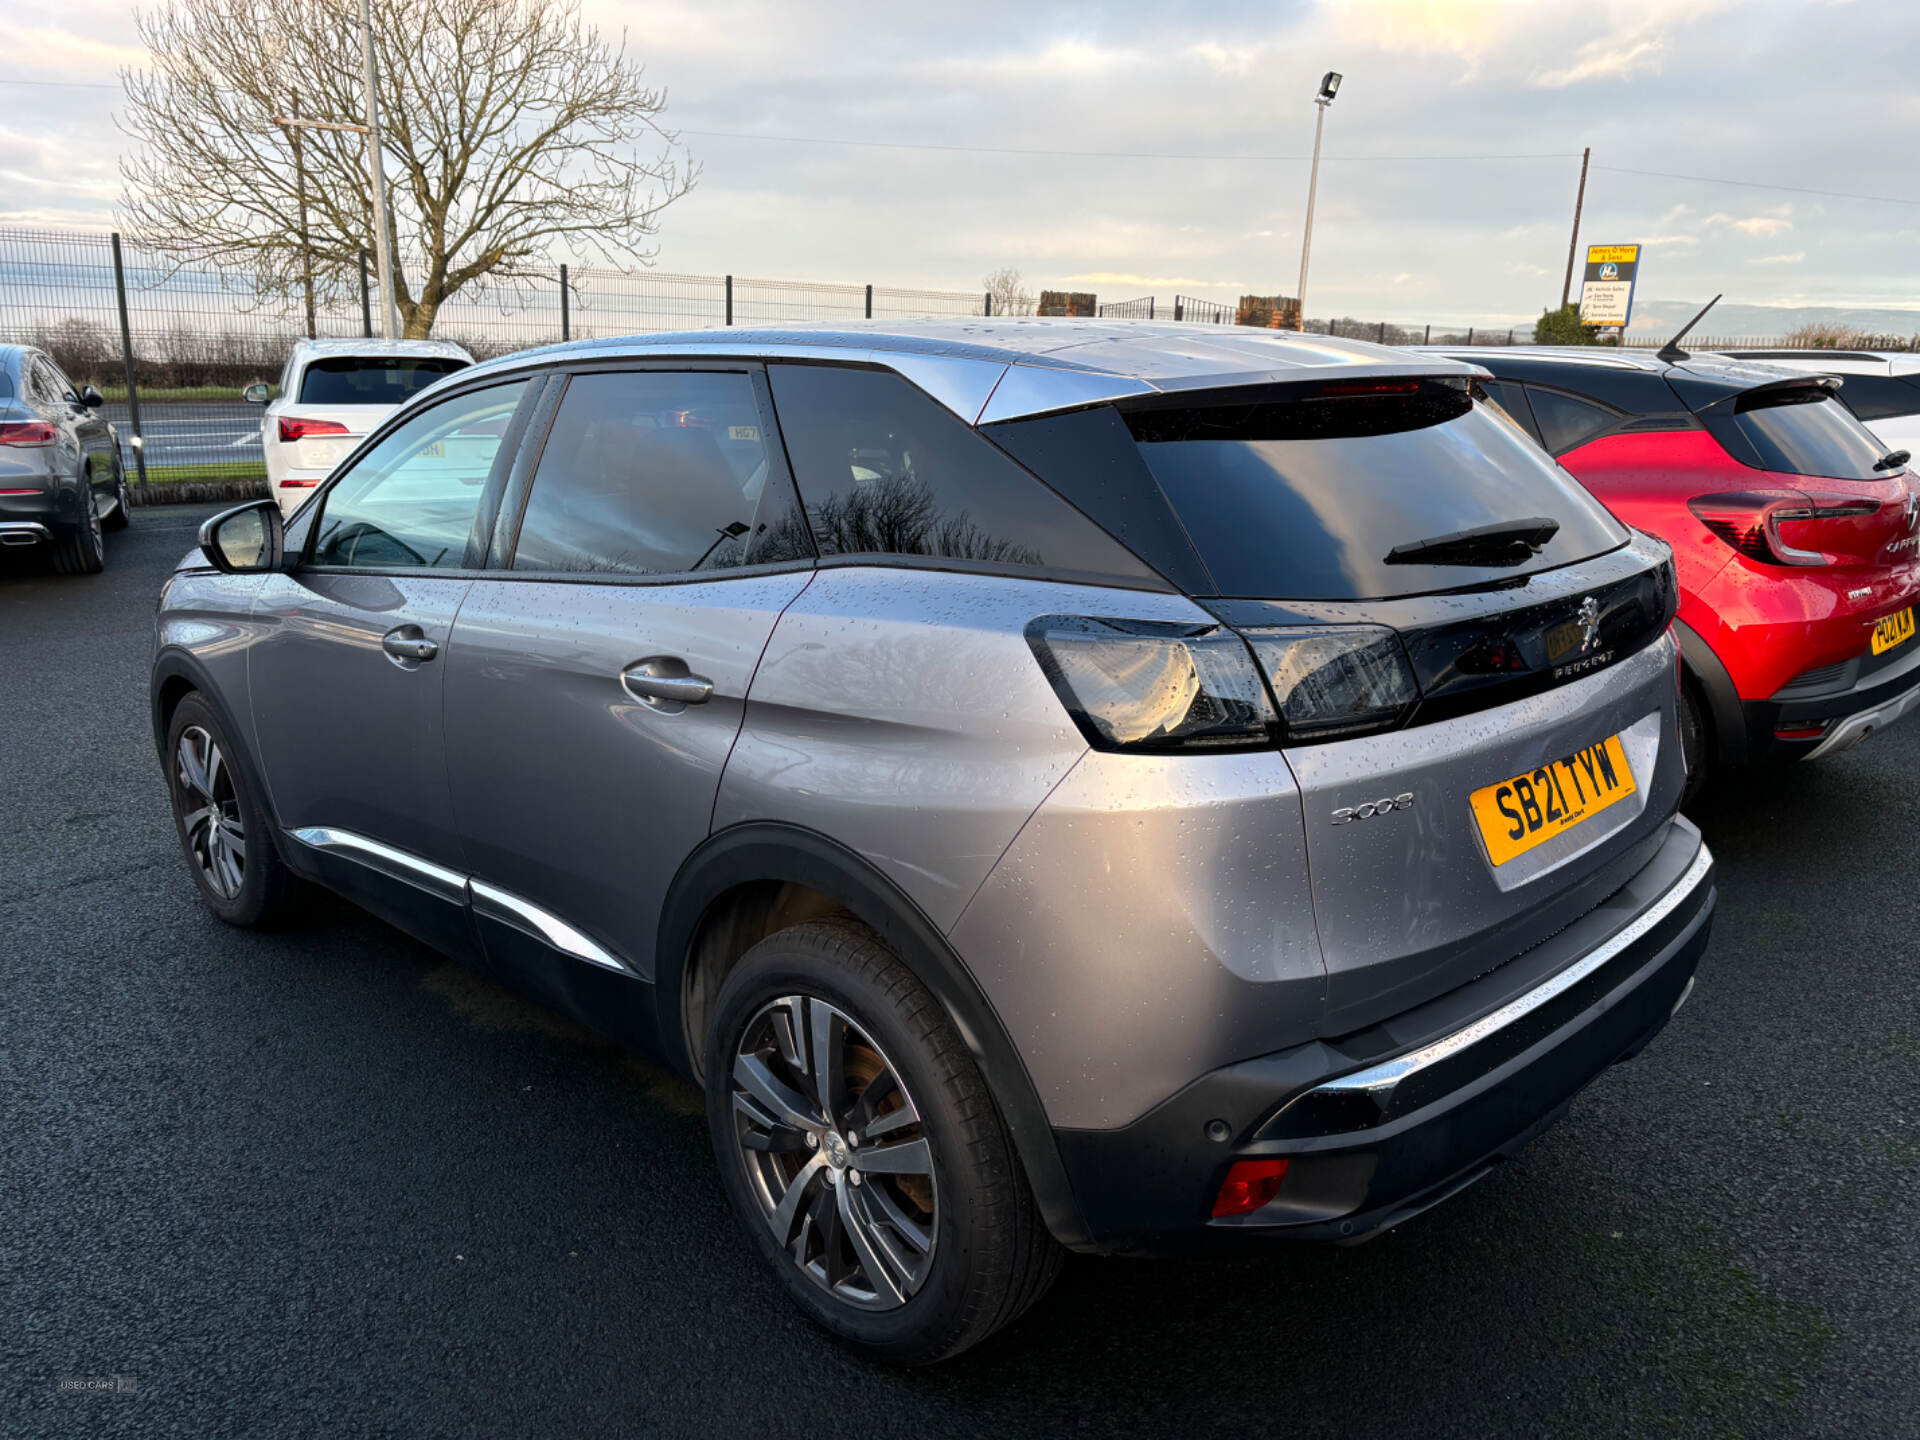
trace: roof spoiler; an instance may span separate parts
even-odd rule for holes
[[[1668,363],[1674,363],[1691,358],[1690,353],[1680,348],[1680,342],[1718,302],[1723,295],[1717,294],[1668,341],[1656,354],[1656,358]]]

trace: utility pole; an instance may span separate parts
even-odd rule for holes
[[[1571,280],[1576,258],[1578,236],[1591,151],[1590,147],[1584,148],[1572,233],[1562,295],[1561,305],[1563,309],[1569,302]]]
[[[382,139],[379,125],[376,69],[371,14],[371,0],[361,0],[362,40],[366,117],[377,277],[381,295],[380,317],[384,338],[398,339],[399,329],[393,275],[393,259],[384,173]]]
[[[303,139],[299,122],[301,118],[298,88],[293,91],[291,117],[294,123],[287,127],[295,165],[298,214],[298,231],[300,240],[306,333],[309,339],[317,338],[311,249],[303,152]]]
[[[1310,174],[1309,196],[1306,211],[1297,299],[1296,330],[1304,330],[1310,248],[1317,187],[1317,176],[1325,114],[1341,83],[1342,76],[1336,72],[1327,72],[1315,100],[1317,115],[1313,156]]]

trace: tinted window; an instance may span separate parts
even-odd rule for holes
[[[1539,444],[1540,439],[1523,386],[1509,381],[1490,380],[1479,383],[1476,394],[1487,402],[1497,414],[1513,422]]]
[[[1873,420],[1920,413],[1920,390],[1892,376],[1848,374],[1838,395],[1842,403],[1861,420]]]
[[[301,380],[299,402],[324,405],[398,405],[450,373],[467,367],[468,362],[456,358],[351,356],[319,358],[310,362]]]
[[[1144,578],[1151,573],[1117,542],[924,392],[889,372],[822,366],[775,365],[768,367],[781,429],[815,539],[822,555],[882,554],[932,557]]]
[[[795,528],[801,525],[788,506],[761,504],[769,483],[769,458],[752,381],[746,374],[713,372],[641,372],[580,375],[572,378],[547,439],[522,519],[513,561],[514,569],[642,574],[682,573],[736,567],[754,560],[794,558]],[[786,493],[776,482],[775,502]],[[807,552],[801,527],[800,553]]]
[[[1561,565],[1620,545],[1626,532],[1517,429],[1451,386],[1432,385],[1404,395],[1303,399],[1191,408],[1134,410],[1127,417],[1141,452],[1224,595],[1282,599],[1361,599],[1456,588]],[[1394,549],[1480,527],[1535,518],[1554,519],[1560,528],[1537,554],[1514,565],[1387,563]]]
[[[1743,395],[1711,407],[1702,417],[1712,426],[1731,425],[1751,447],[1760,468],[1793,475],[1859,479],[1875,478],[1884,473],[1873,468],[1887,450],[1847,409],[1820,389],[1809,386]]]
[[[351,462],[351,468],[324,494],[312,564],[361,568],[459,568],[468,564],[468,543],[483,492],[526,381],[475,390],[429,408],[411,418]]]
[[[58,406],[65,402],[66,391],[51,365],[43,359],[36,357],[31,363],[31,395],[43,406]]]
[[[1543,444],[1552,454],[1559,455],[1594,437],[1614,423],[1616,416],[1613,411],[1587,401],[1536,386],[1527,386],[1527,394]]]

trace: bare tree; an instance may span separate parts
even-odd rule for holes
[[[661,210],[693,187],[698,168],[679,154],[679,137],[662,126],[667,92],[647,85],[639,62],[580,18],[577,0],[441,0],[430,6],[371,0],[395,263],[395,298],[409,337],[427,336],[444,301],[466,287],[512,281],[542,266],[553,246],[614,263],[649,260]],[[336,299],[357,285],[359,253],[373,248],[371,192],[364,136],[347,131],[303,128],[297,167],[289,113],[353,125],[365,119],[357,4],[352,0],[162,0],[161,8],[136,16],[137,35],[153,57],[153,69],[124,72],[127,129],[141,148],[122,163],[124,224],[181,262],[202,262],[246,278],[268,299],[292,295],[303,285],[302,229],[308,231],[315,286]]]
[[[984,278],[984,289],[992,298],[992,307],[995,315],[1031,315],[1035,307],[1035,297],[1025,289],[1022,271],[1012,267],[1001,267]]]

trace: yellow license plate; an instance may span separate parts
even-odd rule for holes
[[[1898,613],[1885,617],[1875,624],[1871,640],[1871,653],[1877,656],[1904,643],[1915,635],[1915,623],[1913,607],[1909,606]]]
[[[1500,866],[1581,823],[1635,792],[1636,783],[1618,735],[1550,764],[1474,792],[1468,798],[1492,864]]]

